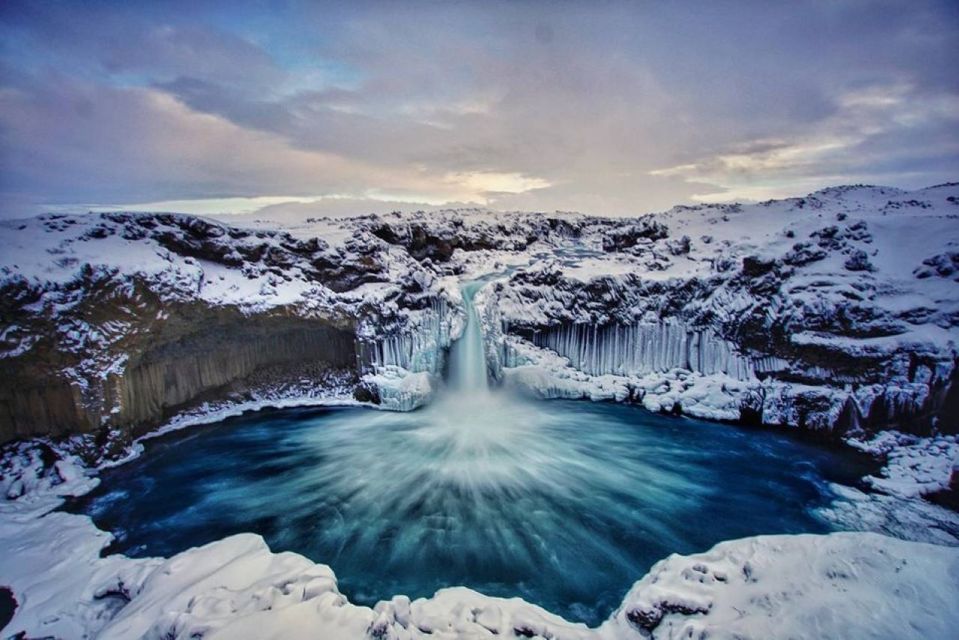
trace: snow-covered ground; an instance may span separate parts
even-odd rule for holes
[[[952,477],[959,472],[959,441],[955,435],[941,435],[934,437],[920,437],[887,430],[868,441],[849,440],[850,445],[877,456],[885,456],[886,462],[880,476],[867,478],[868,484],[882,492],[896,496],[908,498],[931,494],[949,489]]]

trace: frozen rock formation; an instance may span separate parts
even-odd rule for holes
[[[949,184],[913,192],[866,186],[827,189],[806,197],[758,204],[679,207],[655,216],[656,229],[623,238],[625,223],[613,230],[596,221],[581,223],[578,254],[561,250],[545,255],[497,284],[486,298],[502,328],[488,327],[501,352],[492,360],[500,375],[548,396],[626,398],[702,417],[725,417],[750,422],[796,426],[835,434],[868,432],[892,426],[920,432],[959,430],[959,390],[956,381],[959,291],[950,256],[959,248],[957,184]]]
[[[235,536],[164,560],[99,555],[111,538],[84,517],[54,511],[64,496],[88,492],[98,481],[89,468],[137,455],[137,437],[264,405],[363,401],[408,411],[430,400],[447,369],[449,348],[465,331],[467,313],[459,282],[497,273],[473,298],[490,380],[539,395],[636,402],[654,411],[814,430],[883,457],[885,466],[859,489],[835,488],[841,499],[820,515],[843,525],[954,546],[959,540],[959,515],[924,499],[954,488],[959,456],[959,352],[959,184],[912,191],[860,186],[827,189],[806,197],[757,204],[686,207],[631,219],[466,210],[307,221],[276,230],[268,219],[243,229],[186,215],[125,213],[48,217],[0,224],[0,442],[7,442],[0,464],[0,583],[10,587],[18,607],[6,633],[58,637],[234,638],[357,637],[386,638],[534,637],[555,638],[948,638],[958,625],[959,559],[956,548],[904,541],[870,533],[759,537],[723,543],[702,554],[665,558],[634,586],[613,616],[596,630],[563,620],[534,605],[453,588],[413,602],[400,594],[371,608],[349,604],[330,569],[292,553],[273,554],[257,535]]]

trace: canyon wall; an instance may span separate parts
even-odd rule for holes
[[[130,360],[123,374],[115,377],[120,411],[111,422],[141,431],[144,425],[156,424],[178,410],[206,396],[219,395],[229,386],[255,386],[254,374],[267,370],[282,379],[284,370],[294,371],[306,363],[340,369],[354,369],[356,360],[353,334],[315,321],[275,318],[206,327],[174,342],[162,342]]]
[[[118,364],[103,375],[66,377],[63,372],[71,370],[65,354],[53,348],[34,350],[24,356],[0,361],[0,374],[6,382],[0,389],[0,443],[16,438],[95,432],[106,426],[135,437],[160,425],[173,414],[208,399],[218,399],[298,376],[322,376],[325,371],[355,372],[357,357],[353,332],[328,322],[278,315],[247,317],[222,309],[202,311],[194,308],[187,315],[175,315],[132,332],[116,346]]]
[[[472,210],[308,220],[284,229],[234,227],[190,216],[159,214],[50,215],[0,225],[0,439],[110,430],[139,434],[197,403],[242,395],[265,384],[324,379],[326,370],[341,373],[338,392],[404,411],[428,402],[446,368],[446,353],[465,325],[458,284],[493,273],[505,274],[474,299],[484,328],[488,370],[495,383],[525,383],[547,397],[573,397],[638,402],[652,410],[837,433],[891,428],[959,432],[959,254],[955,250],[959,184],[907,192],[881,187],[838,187],[799,198],[745,205],[680,207],[641,218],[617,220],[567,214],[505,213]]]

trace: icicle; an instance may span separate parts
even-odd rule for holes
[[[724,373],[738,379],[751,379],[755,374],[751,360],[738,354],[732,344],[707,330],[694,331],[677,322],[653,324],[596,326],[581,324],[566,325],[536,333],[533,338],[534,344],[551,349],[568,358],[573,367],[592,375],[613,374],[642,374],[680,368],[707,374]],[[771,368],[781,364],[765,358],[759,366]]]
[[[368,349],[370,365],[377,369],[396,366],[411,372],[425,372],[436,375],[442,368],[444,351],[450,344],[450,319],[445,299],[438,299],[432,303],[431,307],[411,317],[405,331],[373,342]]]

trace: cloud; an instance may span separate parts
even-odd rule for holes
[[[545,180],[516,173],[477,172],[432,174],[418,167],[381,166],[323,151],[299,149],[277,134],[243,128],[219,116],[195,111],[170,95],[150,88],[108,88],[64,82],[48,82],[32,88],[3,89],[0,93],[0,143],[7,152],[21,160],[6,167],[5,179],[27,190],[43,190],[44,201],[33,201],[34,206],[68,203],[113,203],[131,206],[167,208],[180,205],[202,212],[202,204],[190,205],[182,200],[237,197],[273,201],[314,200],[326,193],[381,199],[400,198],[405,200],[487,202],[492,194],[521,192],[549,185]],[[21,196],[3,206],[13,214],[26,203]]]
[[[456,173],[447,174],[446,179],[449,183],[463,187],[469,191],[482,193],[509,194],[521,193],[536,189],[543,189],[550,186],[549,182],[540,178],[531,177],[518,173],[476,172]]]
[[[0,153],[0,195],[8,212],[42,203],[121,203],[237,197],[312,198],[327,196],[434,203],[462,201],[549,210],[580,208],[620,214],[660,208],[685,200],[793,194],[831,182],[870,178],[911,187],[956,177],[956,110],[959,80],[951,71],[959,61],[959,11],[954,3],[918,0],[909,4],[868,0],[823,3],[649,4],[610,2],[591,7],[574,3],[326,3],[320,5],[199,2],[144,5],[99,1],[81,5],[9,2],[0,12]]]
[[[218,116],[195,112],[164,92],[140,88],[116,89],[62,82],[32,89],[6,89],[0,92],[0,124],[5,157],[19,159],[5,167],[8,179],[24,188],[42,191],[52,201],[99,201],[193,197],[215,194],[256,195],[263,193],[302,193],[307,185],[314,184],[321,189],[359,188],[369,179],[395,179],[376,168],[328,153],[295,149],[271,134],[244,129]]]
[[[653,170],[651,176],[681,177],[693,185],[712,186],[714,190],[693,195],[694,200],[709,202],[742,199],[762,199],[787,196],[841,182],[884,181],[890,178],[904,186],[917,187],[952,178],[959,172],[959,143],[954,134],[959,128],[959,96],[949,93],[919,96],[914,86],[900,83],[866,87],[837,95],[835,112],[792,138],[753,140],[690,163]],[[917,170],[924,159],[932,161],[922,170]]]

